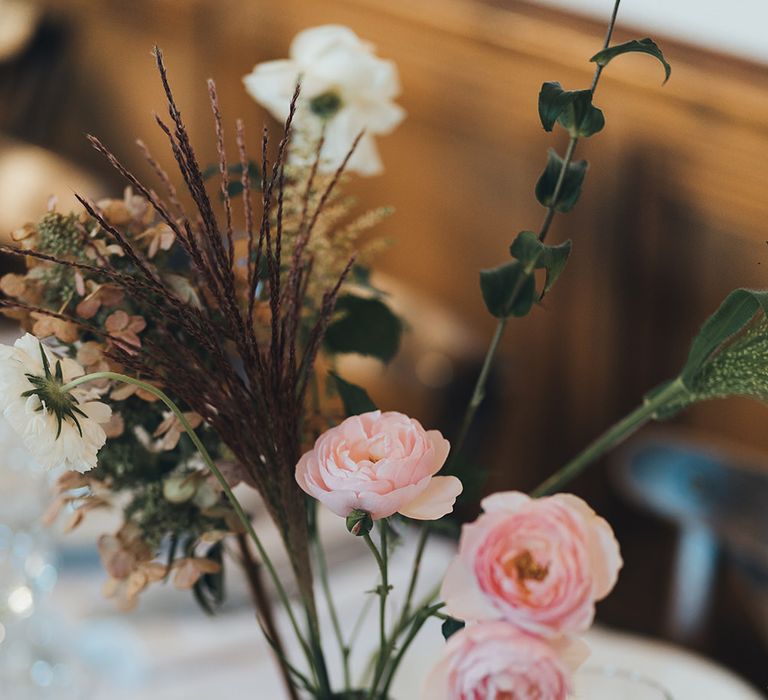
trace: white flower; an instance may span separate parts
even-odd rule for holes
[[[33,335],[27,334],[15,342],[14,346],[0,345],[0,411],[11,431],[0,432],[0,448],[4,451],[20,441],[36,462],[48,469],[62,466],[69,470],[86,471],[96,466],[98,451],[107,439],[100,424],[109,421],[111,410],[106,404],[91,400],[94,395],[90,390],[76,388],[67,394],[57,391],[58,386],[84,374],[83,368],[76,361],[66,358],[58,361]],[[62,370],[60,380],[51,374],[51,367]],[[46,355],[48,367],[44,365],[42,353]]]
[[[325,140],[321,155],[321,170],[333,171],[340,165],[359,133],[366,131],[347,165],[349,169],[364,175],[375,175],[383,170],[373,135],[390,133],[404,117],[404,110],[392,101],[400,92],[397,68],[393,62],[376,57],[370,44],[363,41],[349,28],[335,25],[326,25],[305,30],[296,36],[291,45],[289,59],[272,61],[257,65],[244,79],[246,89],[253,98],[282,121],[288,117],[290,103],[297,81],[301,81],[301,93],[295,120],[300,152],[302,144],[310,153],[325,125]]]

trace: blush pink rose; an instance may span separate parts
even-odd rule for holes
[[[452,510],[456,498],[462,491],[461,482],[454,476],[434,476],[445,463],[450,447],[439,431],[425,431],[418,421],[398,412],[373,411],[348,418],[339,425],[323,433],[316,441],[313,449],[303,455],[296,466],[296,480],[304,491],[321,502],[338,515],[346,517],[354,510],[366,511],[375,519],[387,518],[397,512],[407,517],[423,520],[438,519]]]
[[[482,500],[484,512],[474,523],[464,526],[457,556],[450,566],[443,583],[441,594],[450,615],[465,620],[504,619],[532,633],[549,637],[583,632],[592,624],[596,602],[605,597],[615,585],[622,562],[618,544],[608,523],[579,498],[567,493],[534,500],[520,492],[501,492]]]
[[[470,625],[451,636],[446,645],[443,658],[426,678],[422,689],[421,700],[552,700],[565,700],[571,689],[571,674],[588,656],[588,649],[582,641],[562,638],[552,643],[528,633],[505,621],[490,621]]]

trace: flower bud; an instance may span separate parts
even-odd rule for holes
[[[166,479],[163,484],[163,495],[165,499],[171,503],[178,504],[186,502],[194,497],[197,490],[197,483],[187,475],[174,475]]]
[[[367,535],[371,530],[373,526],[373,520],[369,512],[355,509],[346,518],[346,525],[349,532],[358,537]]]

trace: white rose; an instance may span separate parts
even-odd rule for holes
[[[291,99],[297,82],[301,80],[301,95],[297,109],[295,123],[299,147],[316,144],[325,125],[325,140],[321,155],[321,170],[328,172],[338,168],[360,132],[365,132],[348,164],[348,169],[364,175],[381,173],[382,165],[373,135],[390,133],[404,117],[405,111],[393,101],[401,91],[395,63],[374,56],[372,45],[363,41],[349,28],[332,24],[305,30],[296,36],[291,45],[289,59],[266,62],[258,65],[244,79],[246,89],[253,98],[280,120],[287,119]]]

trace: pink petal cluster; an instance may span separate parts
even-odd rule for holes
[[[570,675],[588,655],[588,650],[582,641],[564,639],[552,644],[504,622],[490,621],[471,625],[456,633],[448,640],[443,658],[426,679],[421,700],[563,700],[570,689]]]
[[[438,519],[451,511],[456,498],[462,491],[461,482],[454,476],[435,476],[445,463],[450,446],[438,430],[425,431],[418,421],[398,412],[373,411],[349,418],[319,436],[312,450],[303,455],[296,466],[296,481],[305,492],[318,500],[339,516],[346,517],[354,510],[366,511],[374,520],[388,517],[396,513],[415,519],[428,520]]]
[[[596,514],[582,499],[567,493],[534,500],[519,491],[493,494],[482,502],[484,513],[473,523],[463,528],[458,555],[450,567],[443,582],[442,595],[450,614],[463,620],[504,619],[530,632],[549,637],[583,632],[591,625],[595,610],[595,602],[605,597],[615,585],[622,562],[617,542],[608,523]]]
[[[595,602],[606,596],[615,585],[622,562],[618,545],[609,525],[578,497],[566,493],[535,500],[520,492],[501,492],[482,500],[483,512],[475,522],[463,527],[458,554],[446,573],[441,592],[448,613],[469,625],[449,639],[444,658],[425,682],[422,700],[497,700],[508,699],[565,700],[570,687],[570,674],[587,655],[586,645],[572,637],[586,631],[594,618]]]

